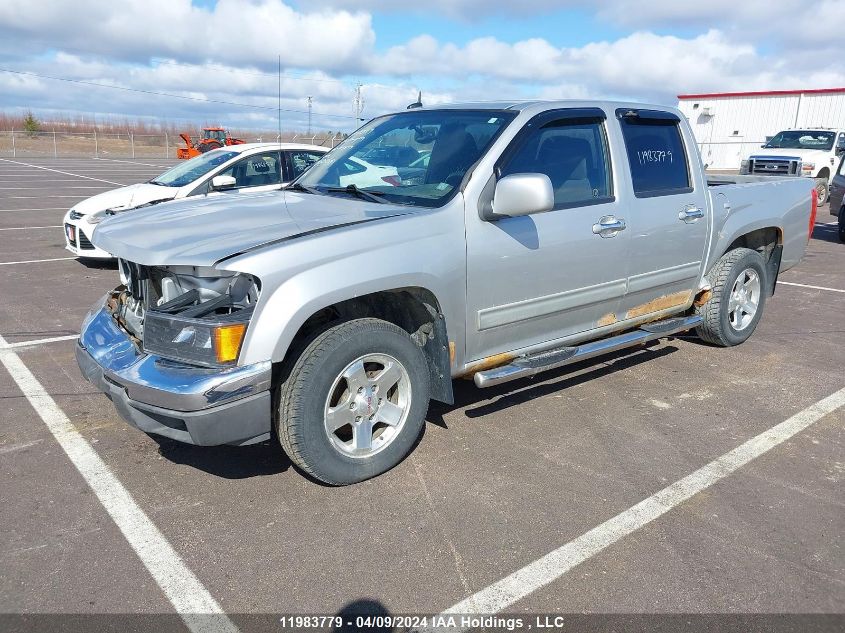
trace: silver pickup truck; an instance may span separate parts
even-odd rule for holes
[[[76,357],[85,377],[108,395],[123,418],[140,430],[199,445],[243,445],[276,438],[294,463],[321,481],[341,485],[378,475],[404,459],[420,435],[430,399],[452,403],[452,379],[465,376],[484,388],[691,329],[710,344],[729,346],[744,342],[754,331],[779,274],[802,259],[816,213],[813,181],[745,176],[707,180],[689,127],[677,109],[629,103],[563,101],[472,104],[413,109],[372,119],[285,190],[167,203],[145,212],[113,216],[100,224],[91,238],[97,246],[118,256],[122,284],[95,306],[82,325]],[[395,162],[387,177],[375,177],[364,156]]]

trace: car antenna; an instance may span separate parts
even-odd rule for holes
[[[419,91],[417,101],[407,106],[407,109],[414,109],[423,107],[423,105],[421,99],[421,91]]]

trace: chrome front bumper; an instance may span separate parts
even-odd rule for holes
[[[136,428],[188,443],[200,445],[249,444],[269,438],[271,426],[271,365],[269,361],[247,366],[222,369],[209,369],[179,363],[140,351],[104,307],[96,307],[87,316],[83,324],[76,352],[77,361],[84,377],[101,390],[112,400],[121,416]]]

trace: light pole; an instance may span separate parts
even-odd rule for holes
[[[307,134],[310,138],[312,131],[312,104],[313,96],[307,96],[308,112],[308,130]]]

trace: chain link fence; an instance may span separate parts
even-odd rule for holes
[[[69,158],[73,157],[128,158],[145,158],[176,159],[176,148],[184,145],[184,141],[177,135],[165,132],[160,134],[110,133],[87,132],[83,133],[54,131],[29,132],[21,131],[0,131],[0,157],[22,158],[35,157]],[[307,136],[299,134],[281,134],[281,142],[292,142],[334,147],[343,139],[341,134],[326,133]],[[279,134],[239,137],[248,142],[279,142]],[[196,139],[200,136],[192,134],[192,138]]]

